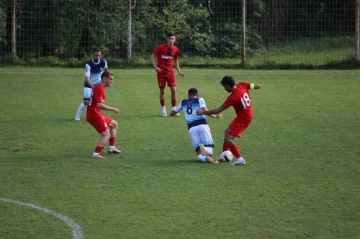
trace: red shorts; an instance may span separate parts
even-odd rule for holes
[[[96,130],[100,134],[108,129],[108,125],[111,123],[112,119],[106,116],[96,116],[88,119],[87,117],[87,120]]]
[[[157,77],[159,88],[165,88],[167,82],[167,86],[170,87],[175,87],[176,85],[176,80],[173,74],[168,76],[165,76],[160,74],[158,75],[157,76]]]
[[[236,118],[230,123],[230,124],[227,130],[228,133],[236,137],[238,137],[240,138],[245,129],[249,126],[252,120],[247,120]]]

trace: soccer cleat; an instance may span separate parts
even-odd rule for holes
[[[74,120],[76,121],[80,121],[80,117],[75,116]]]
[[[111,149],[108,150],[109,153],[112,153],[116,154],[121,153],[121,151],[115,148]]]
[[[167,116],[166,108],[164,106],[162,109],[162,116],[165,117]]]
[[[242,166],[246,165],[246,164],[245,160],[241,160],[237,159],[232,165],[233,166]]]
[[[173,116],[180,116],[180,113],[177,113]]]
[[[219,164],[219,161],[214,159],[210,156],[206,156],[206,160],[210,163],[213,164]]]
[[[99,159],[101,158],[105,158],[99,154],[93,154],[89,157]]]

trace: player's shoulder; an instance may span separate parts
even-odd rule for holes
[[[92,90],[95,91],[101,91],[103,88],[101,84],[98,84],[94,86]]]
[[[90,65],[88,66],[92,65],[93,62],[91,58],[90,61],[89,59],[86,63],[86,65]]]
[[[237,83],[237,85],[249,85],[250,83],[244,81],[242,82]]]

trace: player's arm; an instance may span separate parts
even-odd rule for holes
[[[108,67],[107,62],[104,58],[105,63],[104,72],[108,72]]]
[[[257,83],[250,83],[250,89],[260,89],[261,87],[261,85]]]
[[[98,102],[97,105],[100,109],[108,111],[113,111],[114,113],[118,113],[121,111],[117,108],[115,108],[108,106],[101,102]]]
[[[221,105],[221,106],[217,108],[212,110],[208,110],[204,111],[205,110],[201,109],[197,111],[197,115],[207,115],[209,116],[213,114],[219,114],[227,108],[223,105]]]
[[[223,114],[218,113],[216,114],[212,114],[208,115],[209,117],[216,118],[223,118],[222,115]],[[208,107],[202,107],[201,110],[206,111],[210,111],[206,108]]]
[[[183,77],[186,75],[180,71],[179,61],[178,58],[175,58],[174,61],[175,67],[179,75]]]
[[[90,76],[90,69],[91,69],[89,65],[87,64],[86,63],[85,70],[85,80],[88,85],[92,88],[95,86],[91,83]]]
[[[161,70],[157,65],[155,61],[155,55],[153,54],[151,54],[150,58],[151,64],[152,62],[153,68],[154,68],[156,72],[160,72]]]
[[[182,107],[182,103],[180,103],[170,112],[170,116],[174,116],[179,112],[181,111]]]

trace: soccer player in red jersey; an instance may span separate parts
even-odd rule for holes
[[[107,141],[109,141],[108,153],[120,153],[120,151],[115,148],[116,134],[118,126],[117,122],[109,117],[102,115],[101,110],[112,111],[117,114],[120,110],[116,108],[111,107],[104,104],[106,96],[105,88],[110,86],[113,82],[114,75],[109,72],[104,72],[101,76],[101,83],[97,85],[93,88],[92,93],[89,104],[87,108],[87,113],[86,118],[89,123],[94,127],[97,132],[101,134],[101,137],[94,151],[91,156],[93,158],[105,158],[99,154],[104,147]]]
[[[230,150],[236,158],[235,162],[231,165],[237,166],[238,165],[245,165],[246,163],[242,157],[238,147],[233,140],[236,136],[240,138],[244,130],[248,127],[252,120],[253,116],[252,110],[249,89],[261,89],[261,84],[242,82],[236,84],[234,78],[231,76],[225,76],[220,82],[224,88],[227,92],[231,93],[222,105],[216,109],[205,111],[200,109],[197,112],[198,115],[205,115],[218,114],[233,105],[233,107],[237,115],[235,119],[230,123],[229,127],[225,130],[225,134],[223,146],[223,151]]]
[[[150,57],[150,60],[157,74],[158,85],[160,89],[160,101],[162,116],[167,116],[165,105],[165,89],[166,83],[170,87],[171,93],[171,101],[172,109],[174,109],[176,105],[176,80],[174,75],[173,62],[178,73],[182,78],[186,75],[180,71],[179,60],[178,61],[179,53],[179,49],[174,45],[176,38],[173,33],[168,33],[166,38],[167,42],[156,47]],[[155,56],[157,59],[157,64],[155,63]],[[179,116],[178,112],[175,116]]]

